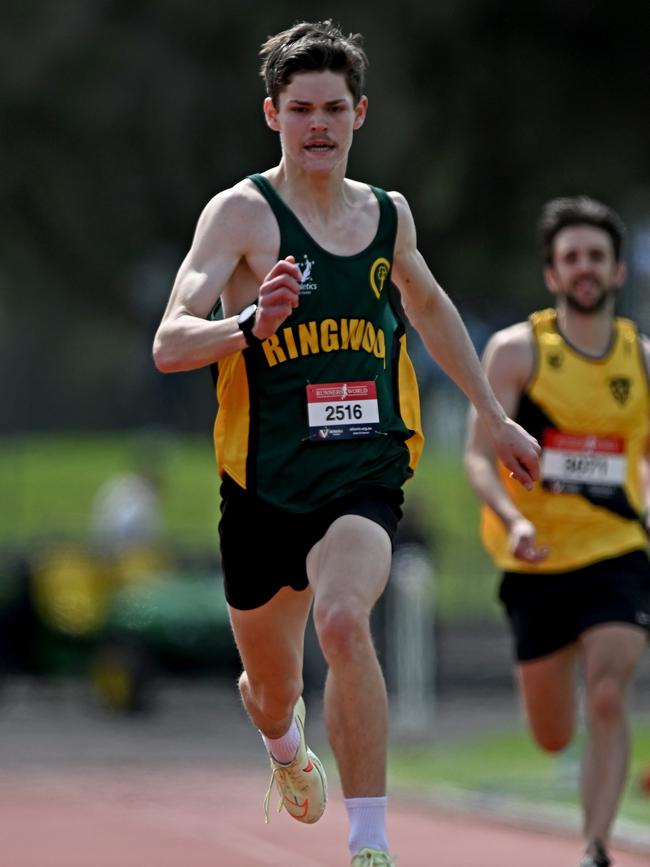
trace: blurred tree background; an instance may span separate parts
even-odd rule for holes
[[[265,37],[301,19],[335,18],[346,31],[363,32],[370,60],[368,120],[352,147],[350,176],[405,193],[416,216],[421,251],[462,312],[479,351],[489,333],[548,303],[535,244],[535,221],[544,200],[584,192],[616,206],[630,226],[631,275],[621,305],[650,331],[650,200],[648,103],[650,7],[635,0],[527,0],[438,0],[429,4],[408,0],[395,4],[242,0],[57,0],[4,0],[0,8],[0,323],[1,395],[0,540],[87,528],[87,507],[98,484],[128,462],[127,436],[146,428],[174,435],[168,471],[169,522],[179,538],[214,545],[217,504],[209,435],[215,408],[208,372],[162,376],[153,367],[150,346],[176,271],[190,243],[197,217],[212,194],[279,160],[278,139],[263,123],[257,51]],[[491,568],[481,556],[476,531],[476,504],[463,482],[458,455],[466,403],[413,340],[412,349],[423,388],[430,460],[416,485],[423,518],[441,549],[442,588]],[[193,437],[200,450],[185,458],[184,447]]]
[[[585,192],[614,204],[640,233],[650,217],[650,125],[647,121],[650,23],[648,4],[624,0],[614,6],[604,0],[442,0],[429,4],[406,0],[397,4],[232,0],[212,4],[193,0],[4,0],[0,13],[0,359],[4,373],[0,430],[4,433],[60,429],[120,429],[152,424],[184,430],[207,430],[214,411],[206,375],[160,377],[150,361],[150,341],[202,206],[214,192],[278,161],[278,144],[263,122],[257,48],[266,36],[302,18],[334,17],[347,30],[364,32],[371,65],[368,87],[370,115],[353,148],[350,175],[406,194],[415,213],[421,250],[482,341],[487,331],[521,317],[546,302],[534,245],[534,223],[540,206],[548,197]],[[634,276],[628,304],[645,276]]]

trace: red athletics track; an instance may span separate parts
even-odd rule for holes
[[[348,867],[346,819],[339,792],[334,792],[326,814],[316,826],[303,826],[283,814],[272,813],[271,824],[265,827],[262,807],[267,777],[250,769],[242,772],[212,768],[196,770],[170,766],[156,773],[143,769],[59,770],[3,773],[0,782],[0,867],[251,867],[295,865],[299,867]],[[392,798],[388,827],[394,851],[400,856],[399,867],[566,867],[578,867],[580,841],[514,828],[459,814],[446,814],[429,807],[409,807]],[[617,851],[615,867],[649,867],[649,856]]]

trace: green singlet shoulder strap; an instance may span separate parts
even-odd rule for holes
[[[288,217],[301,226],[300,222],[294,213],[277,193],[267,178],[257,172],[247,177],[256,185],[268,203],[278,220],[286,219]],[[394,202],[383,189],[370,185],[369,186],[378,201],[380,208],[380,228],[377,234],[388,237],[394,236],[397,229],[397,211]]]
[[[295,215],[282,200],[266,177],[258,173],[247,176],[258,188],[268,203],[278,220],[280,220],[289,216],[295,219]]]
[[[381,237],[386,238],[393,238],[393,244],[397,229],[397,210],[394,202],[387,193],[383,189],[370,185],[370,188],[378,200],[380,207],[380,221],[378,231],[378,241]]]

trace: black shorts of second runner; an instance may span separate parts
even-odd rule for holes
[[[500,586],[499,597],[507,613],[513,635],[515,656],[520,663],[543,657],[576,641],[583,632],[593,626],[608,623],[627,623],[648,629],[650,624],[650,564],[646,551],[636,550],[614,558],[599,561],[577,570],[559,573],[538,573],[504,572]]]
[[[249,494],[226,475],[221,486],[221,517],[219,528],[225,594],[229,606],[241,610],[250,610],[264,605],[285,585],[299,591],[307,588],[306,558],[310,550],[325,534],[332,523],[342,515],[351,514],[368,518],[385,529],[392,543],[402,513],[403,491],[375,486],[365,486],[352,493],[333,500],[319,509],[306,513],[292,513],[274,507]]]

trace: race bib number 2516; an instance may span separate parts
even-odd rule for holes
[[[374,437],[379,433],[379,413],[375,381],[370,381],[354,382],[311,384],[307,385],[307,402],[309,433],[309,440],[316,441]]]

